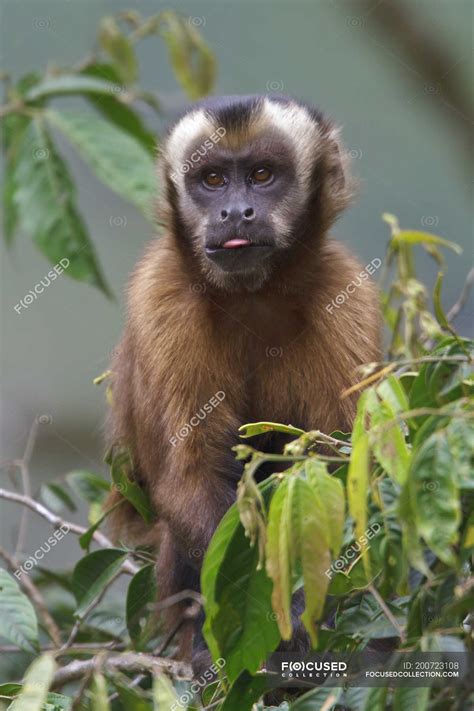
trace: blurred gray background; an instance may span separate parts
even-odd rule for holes
[[[137,8],[144,16],[170,7],[190,17],[214,50],[218,64],[217,93],[285,92],[315,102],[343,126],[343,137],[353,156],[353,170],[361,179],[359,196],[354,206],[334,228],[334,234],[352,248],[364,263],[384,255],[389,230],[381,220],[382,212],[396,213],[402,226],[433,231],[464,246],[462,258],[448,252],[443,301],[447,309],[457,298],[472,261],[472,234],[471,185],[462,117],[450,105],[442,105],[435,86],[428,85],[397,44],[379,32],[357,2],[347,3],[325,0],[248,1],[230,0],[166,2],[123,0],[1,0],[1,67],[15,78],[32,69],[43,70],[49,61],[68,66],[84,56],[93,43],[99,18],[122,9]],[[93,378],[104,371],[123,324],[123,294],[128,275],[154,230],[136,211],[100,184],[64,143],[58,142],[79,183],[79,201],[108,280],[119,300],[113,304],[96,290],[63,276],[55,281],[29,308],[17,314],[13,307],[50,269],[28,238],[20,233],[10,253],[2,246],[2,460],[22,457],[30,425],[37,415],[44,415],[31,462],[34,493],[45,479],[59,479],[72,468],[104,472],[102,431],[106,410],[104,388],[92,385]],[[409,5],[425,26],[453,55],[453,70],[467,85],[471,76],[472,2],[460,0],[412,0]],[[138,44],[142,86],[158,92],[165,110],[163,125],[186,100],[171,73],[163,43],[155,37]],[[2,543],[9,548],[16,538],[19,509],[0,501]],[[47,566],[72,565],[80,552],[75,539],[54,548]],[[46,536],[49,526],[32,514],[27,551]],[[462,333],[472,332],[472,298],[456,324]],[[432,285],[437,269],[420,251],[420,274]],[[12,486],[2,470],[2,485]]]

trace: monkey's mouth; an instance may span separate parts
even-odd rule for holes
[[[209,245],[205,247],[206,256],[223,270],[228,272],[233,271],[248,271],[256,268],[261,261],[267,259],[275,249],[271,246],[263,243],[256,243],[244,238],[232,238],[219,245]]]

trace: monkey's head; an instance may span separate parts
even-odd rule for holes
[[[217,97],[196,104],[181,117],[171,130],[162,152],[166,199],[182,248],[193,251],[206,279],[212,284],[227,289],[259,289],[274,273],[276,266],[288,260],[295,251],[302,248],[314,251],[322,236],[348,201],[350,192],[337,130],[318,110],[286,97],[274,96]]]

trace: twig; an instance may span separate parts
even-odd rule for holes
[[[27,507],[45,519],[56,528],[67,526],[69,530],[79,536],[85,533],[88,529],[81,526],[65,520],[48,509],[44,505],[30,497],[10,491],[4,489],[0,489],[0,498],[21,504]],[[103,548],[114,548],[112,541],[99,531],[95,531],[92,538]],[[121,571],[133,575],[140,569],[132,561],[126,560],[122,565]]]
[[[77,643],[65,649],[63,648],[59,649],[52,645],[42,645],[39,650],[40,653],[51,652],[57,657],[62,656],[78,654],[89,654],[93,655],[99,651],[107,650],[114,651],[121,651],[125,649],[125,644],[112,641],[108,643]],[[23,653],[23,650],[14,645],[0,645],[0,654]]]
[[[99,595],[93,600],[91,602],[86,609],[76,621],[71,631],[69,638],[61,649],[61,651],[67,650],[73,643],[79,631],[82,624],[93,609],[100,603],[108,589],[115,581],[123,571],[119,570],[107,583],[102,589]]]
[[[448,321],[451,322],[457,317],[462,309],[466,303],[471,289],[474,284],[474,266],[469,272],[467,276],[460,295],[458,299],[448,312],[446,316]]]
[[[388,607],[376,588],[371,583],[367,588],[373,596],[381,608],[387,618],[397,632],[398,635],[403,643],[407,640],[403,629],[398,622],[393,614]]]
[[[25,449],[23,456],[19,463],[21,476],[23,495],[31,497],[31,481],[29,473],[29,466],[33,452],[37,436],[39,423],[37,418],[35,418],[29,432]],[[23,551],[25,544],[29,512],[25,507],[22,511],[19,525],[17,543],[14,557],[18,557]]]
[[[38,589],[31,580],[28,575],[22,575],[19,581],[28,596],[32,601],[37,609],[39,614],[50,637],[54,643],[56,648],[62,644],[61,636],[61,632],[49,612],[43,597]],[[17,571],[20,567],[18,561],[0,546],[0,555],[5,561],[12,572]]]
[[[104,673],[116,671],[131,672],[140,672],[144,670],[153,673],[167,672],[180,679],[192,679],[192,671],[189,665],[185,663],[156,657],[146,654],[132,652],[105,658],[103,664]],[[79,680],[96,667],[96,656],[88,660],[75,660],[58,670],[54,676],[51,688],[57,689],[71,682]]]

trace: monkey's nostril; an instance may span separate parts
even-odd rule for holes
[[[255,216],[255,214],[253,208],[247,208],[246,210],[245,208],[243,215],[246,220],[252,220]]]
[[[228,215],[228,214],[227,210],[222,210],[221,213],[221,217],[222,221],[225,221],[227,219]]]

